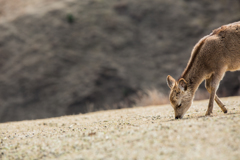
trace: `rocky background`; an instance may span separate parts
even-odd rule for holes
[[[211,1],[205,0],[200,1],[188,0],[147,0],[68,0],[29,0],[22,2],[18,0],[0,0],[0,122],[43,118],[82,113],[105,109],[131,107],[135,103],[133,98],[138,92],[154,87],[166,96],[169,91],[165,81],[168,74],[178,78],[186,66],[192,49],[199,39],[222,25],[240,20],[240,0],[234,0]],[[227,73],[218,91],[219,96],[228,96],[239,95],[240,85],[240,72]]]

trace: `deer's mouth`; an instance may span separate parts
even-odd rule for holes
[[[176,116],[175,119],[181,119],[183,117],[181,116]]]

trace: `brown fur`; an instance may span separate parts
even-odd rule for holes
[[[240,69],[240,22],[236,22],[231,24],[225,25],[219,28],[214,30],[211,34],[206,36],[199,41],[195,46],[191,54],[191,57],[188,63],[186,68],[180,77],[177,81],[169,75],[167,78],[167,83],[171,90],[170,93],[170,101],[175,111],[175,118],[182,118],[191,105],[194,95],[199,86],[204,79],[206,81],[205,85],[207,90],[210,94],[208,109],[205,115],[210,115],[212,112],[214,98],[217,103],[224,113],[227,113],[227,110],[216,94],[219,84],[224,75],[226,71],[235,71]]]
[[[199,53],[200,50],[205,41],[206,37],[205,37],[201,39],[199,43],[195,46],[191,55],[191,59],[187,65],[186,69],[184,71],[179,79],[184,77],[189,71],[191,69],[196,58],[198,53]]]
[[[218,35],[220,32],[224,32],[227,28],[227,26],[223,26],[214,30],[213,31],[210,35]]]

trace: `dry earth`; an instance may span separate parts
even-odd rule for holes
[[[227,106],[229,113],[224,115],[215,104],[214,112],[213,116],[209,117],[204,116],[207,104],[207,100],[195,102],[183,119],[179,120],[173,119],[173,110],[169,105],[142,107],[127,109],[104,111],[79,115],[40,120],[4,123],[0,124],[0,159],[4,160],[15,159],[195,159],[240,159],[240,97],[232,97],[228,98],[222,98]]]

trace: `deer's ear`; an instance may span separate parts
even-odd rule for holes
[[[180,78],[182,79],[179,79],[178,83],[179,87],[182,91],[186,91],[187,89],[187,83],[185,79],[184,78]]]
[[[170,89],[174,86],[175,82],[176,82],[174,78],[169,75],[167,77],[167,83]]]

